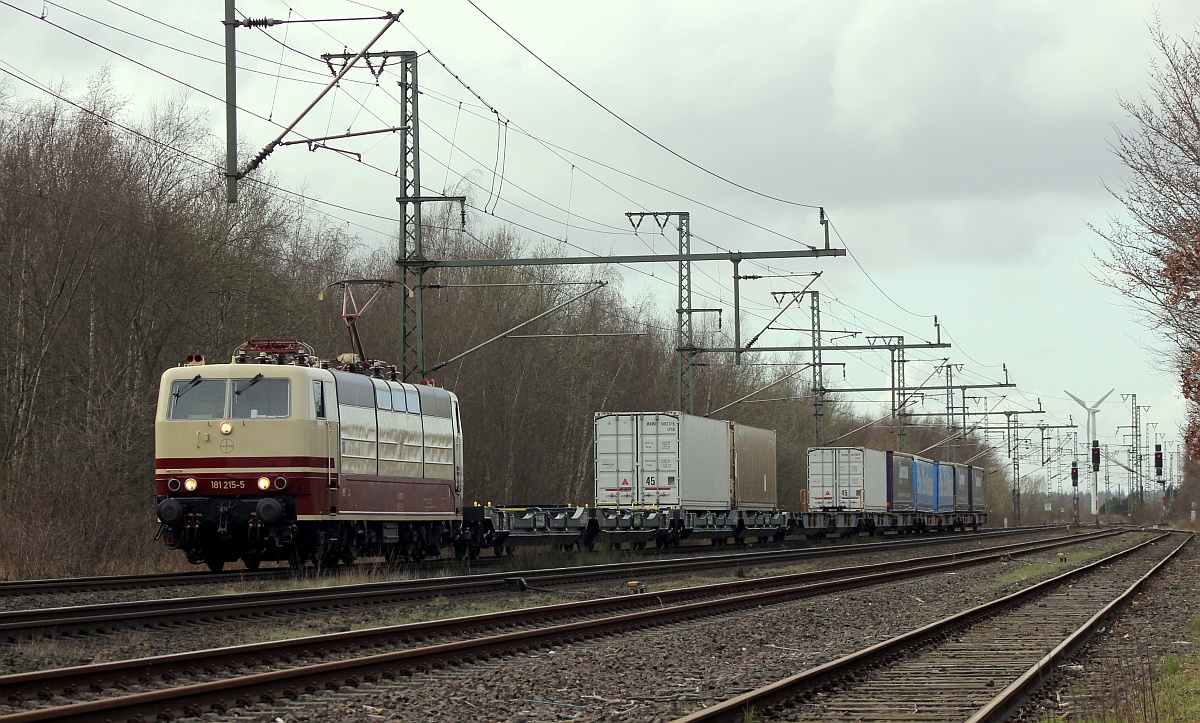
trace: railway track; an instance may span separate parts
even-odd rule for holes
[[[193,571],[181,573],[166,573],[29,580],[0,581],[0,598],[60,594],[67,593],[107,591],[234,583],[246,581],[288,579],[298,574],[286,568],[272,568],[253,571],[223,572]]]
[[[383,566],[367,563],[321,569],[309,567],[296,570],[286,567],[217,572],[195,570],[181,573],[162,573],[28,580],[0,581],[0,598],[10,598],[86,592],[104,592],[191,586],[236,584],[246,582],[285,580],[309,580],[346,572],[362,570],[368,573]],[[440,558],[404,566],[388,566],[390,571],[432,571],[467,564],[458,560]],[[469,562],[472,567],[491,567],[504,563],[502,558],[483,558]]]
[[[1069,545],[1122,533],[1112,531],[1055,540],[1005,545],[972,553],[956,553],[886,563],[752,579],[639,595],[632,595],[282,641],[1,677],[0,698],[21,707],[42,706],[1,716],[0,722],[115,720],[186,715],[295,697],[304,693],[372,683],[458,662],[471,662],[523,650],[598,637],[796,599],[938,573],[995,561],[1004,556],[1059,549]],[[33,701],[56,701],[63,695],[78,697],[80,690],[98,699],[48,707]],[[150,688],[130,694],[112,694],[130,688]]]
[[[193,622],[207,623],[351,607],[391,604],[409,600],[495,592],[516,586],[573,584],[601,580],[795,562],[830,557],[924,547],[929,541],[914,540],[810,549],[775,550],[674,559],[664,559],[528,571],[488,573],[458,576],[178,598],[142,600],[0,612],[0,641],[15,642],[37,636],[108,632],[131,627],[162,627]],[[1074,533],[1054,540],[1081,538],[1114,532]],[[946,542],[972,539],[960,536],[943,538]]]
[[[1055,671],[1057,665],[1105,623],[1141,586],[1193,538],[1192,533],[1167,533],[1013,594],[957,614],[681,718],[678,722],[765,720],[833,721],[931,721],[962,720],[977,723],[1006,720]]]
[[[0,598],[47,595],[82,592],[115,591],[278,580],[314,577],[324,573],[314,568],[295,570],[285,567],[243,570],[217,573],[197,570],[179,573],[163,573],[28,580],[0,581]],[[829,550],[842,550],[852,546],[857,549],[899,549],[924,545],[934,545],[966,539],[1001,537],[1055,529],[1054,527],[1024,527],[970,533],[970,538],[964,538],[960,533],[884,542],[857,543],[833,546]],[[648,554],[680,553],[713,554],[715,547],[696,545],[663,550],[653,549],[644,551]],[[429,569],[438,565],[449,566],[466,563],[448,559],[435,559],[412,567],[416,570]],[[470,562],[472,566],[485,566],[502,563],[502,558],[485,557]],[[353,568],[339,567],[332,571],[343,572]]]

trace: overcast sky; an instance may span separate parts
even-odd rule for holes
[[[1115,387],[1099,416],[1099,435],[1104,444],[1124,444],[1132,392],[1169,443],[1178,439],[1184,413],[1175,375],[1159,363],[1163,343],[1098,278],[1105,244],[1087,225],[1103,226],[1121,209],[1104,188],[1121,184],[1123,170],[1109,150],[1117,128],[1128,124],[1118,100],[1146,93],[1155,13],[1168,34],[1192,34],[1197,27],[1194,3],[1085,0],[1050,2],[523,2],[419,0],[395,7],[371,3],[240,0],[237,8],[248,16],[299,19],[376,16],[403,8],[401,20],[371,49],[432,51],[420,59],[422,182],[427,193],[464,192],[495,215],[474,214],[479,229],[515,223],[522,237],[556,255],[670,252],[675,234],[632,233],[624,213],[639,210],[690,211],[694,249],[780,250],[824,242],[814,206],[825,207],[850,258],[774,262],[742,273],[821,272],[824,327],[933,340],[935,314],[952,349],[909,353],[908,382],[921,382],[944,357],[963,365],[956,384],[1004,380],[1003,364],[1018,388],[981,393],[971,408],[1032,409],[1041,401],[1049,414],[1022,421],[1061,424],[1084,417],[1063,389],[1093,400]],[[108,63],[131,121],[181,92],[210,119],[216,141],[224,139],[223,3],[7,0],[0,8],[0,68],[45,85],[65,82],[80,93],[97,69]],[[254,153],[292,121],[331,77],[318,54],[359,51],[383,24],[371,20],[238,30],[240,126],[242,149]],[[313,204],[370,246],[395,243],[397,141],[391,134],[330,143],[363,159],[296,146],[277,150],[263,166],[283,185],[350,210]],[[313,110],[296,129],[306,137],[384,128],[398,121],[396,74],[389,69],[376,86],[361,69]],[[754,334],[776,313],[770,291],[798,289],[809,280],[800,276],[743,283],[745,334]],[[848,366],[827,370],[830,386],[887,386],[887,354],[825,355]],[[732,296],[728,262],[697,265],[694,307],[723,307],[728,331]],[[674,309],[675,268],[662,262],[623,274],[627,294],[653,293],[667,314]],[[497,24],[614,114],[689,161],[755,192],[724,182],[656,146],[573,88],[502,31]],[[779,331],[764,334],[761,345],[806,344],[807,334]],[[855,395],[862,413],[879,417],[886,395]],[[38,91],[9,77],[3,89],[12,96],[39,97]],[[808,328],[807,312],[784,315],[779,325]],[[940,394],[917,411],[944,411]]]

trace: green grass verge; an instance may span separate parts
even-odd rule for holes
[[[1140,664],[1136,661],[1122,674],[1114,675],[1109,683],[1120,688],[1121,695],[1114,699],[1110,692],[1108,704],[1111,712],[1072,716],[1070,720],[1082,723],[1178,723],[1200,721],[1200,652],[1184,655],[1169,654],[1155,664],[1147,660]],[[1193,643],[1200,643],[1200,613],[1190,621],[1188,631]],[[1043,721],[1060,720],[1057,718],[1044,718]]]
[[[1067,554],[1064,561],[1049,561],[1024,565],[994,578],[992,583],[994,587],[1001,588],[1033,578],[1050,577],[1060,572],[1065,572],[1068,565],[1077,565],[1108,554],[1108,551],[1101,550],[1097,551],[1078,551]]]

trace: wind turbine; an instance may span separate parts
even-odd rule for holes
[[[1066,390],[1063,391],[1087,411],[1087,436],[1089,448],[1096,435],[1095,416],[1104,400],[1115,391],[1115,387],[1100,398],[1091,406],[1087,405],[1083,400]],[[1091,471],[1091,506],[1092,514],[1099,525],[1098,477],[1098,471],[1093,467]]]

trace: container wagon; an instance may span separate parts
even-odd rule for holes
[[[777,512],[776,432],[677,412],[600,412],[595,415],[594,441],[596,505],[602,515],[623,515],[625,510],[670,510],[661,518],[667,520],[668,530],[657,532],[654,538],[660,547],[687,538],[707,538],[718,544],[733,540],[782,538],[787,531],[787,516]],[[619,528],[612,531],[602,524],[600,528],[609,542],[617,544],[632,538]]]

